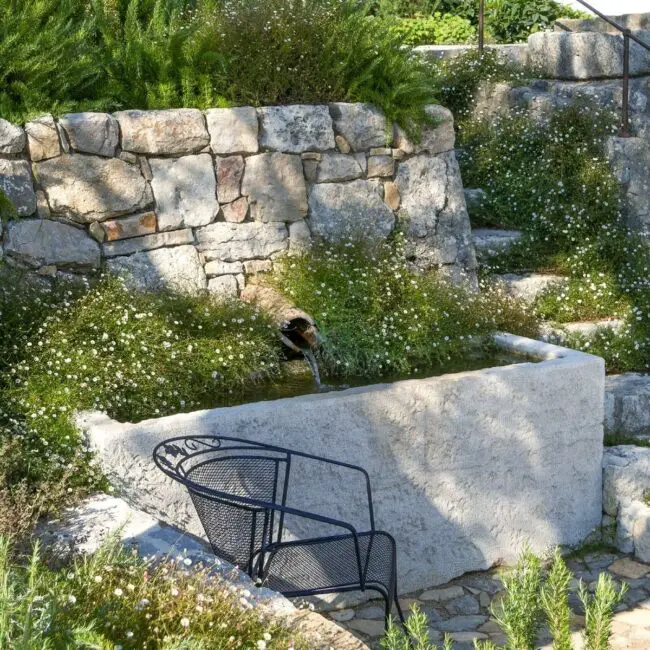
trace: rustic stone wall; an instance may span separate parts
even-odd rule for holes
[[[1,250],[6,263],[33,269],[43,275],[97,272],[100,268],[129,273],[137,285],[151,288],[166,287],[187,292],[209,291],[222,295],[236,295],[251,274],[269,271],[276,255],[308,246],[314,237],[335,241],[347,237],[386,238],[400,223],[407,233],[413,260],[425,267],[439,267],[456,279],[465,271],[473,274],[475,266],[470,230],[454,149],[452,114],[437,105],[428,108],[435,121],[416,145],[372,105],[340,104],[211,109],[204,112],[194,109],[68,114],[56,120],[47,114],[20,128],[0,119],[0,187],[16,205],[19,217],[4,226]]]

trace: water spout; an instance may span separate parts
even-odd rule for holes
[[[321,385],[321,381],[320,376],[318,365],[315,357],[312,351],[309,347],[302,348],[302,353],[306,361],[309,366],[313,376],[318,389],[320,389]]]

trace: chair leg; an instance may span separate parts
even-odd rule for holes
[[[399,617],[402,627],[405,627],[405,618],[400,604],[399,599],[397,592],[397,587],[395,584],[394,593],[394,600],[395,604]]]

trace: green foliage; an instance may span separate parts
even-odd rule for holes
[[[198,3],[202,10],[190,11],[187,0],[129,0],[128,4],[109,0],[90,0],[96,33],[101,52],[103,73],[100,87],[95,90],[110,107],[148,109],[193,106],[202,108],[219,105],[223,100],[215,88],[213,79],[222,64],[222,54],[210,51],[207,43],[209,30],[216,27],[206,20],[207,2]]]
[[[46,111],[60,112],[72,109],[78,101],[92,98],[92,88],[100,78],[101,74],[97,51],[92,38],[92,20],[85,9],[85,3],[74,0],[4,0],[0,5],[0,115],[9,120],[18,121],[27,116]]]
[[[418,605],[414,605],[406,622],[406,630],[402,630],[399,626],[391,622],[387,631],[380,643],[380,647],[384,650],[438,650],[438,646],[429,642],[429,625],[427,617],[419,608]],[[453,650],[453,644],[451,639],[447,634],[445,636],[441,650]]]
[[[238,647],[253,648],[261,641],[268,650],[305,647],[300,639],[292,640],[287,630],[261,616],[258,611],[248,609],[237,600],[247,598],[244,590],[232,592],[220,578],[209,574],[211,567],[188,567],[181,558],[153,565],[122,549],[111,539],[92,556],[75,559],[70,566],[54,571],[43,562],[38,544],[25,563],[12,557],[10,540],[0,535],[0,650],[51,650],[62,648],[81,650],[107,650],[118,647],[130,648],[145,647],[154,650],[203,650],[210,648]]]
[[[535,650],[542,625],[546,623],[553,639],[552,650],[573,650],[570,631],[569,585],[573,577],[562,557],[560,550],[556,549],[549,571],[544,571],[539,557],[528,550],[523,551],[515,567],[504,572],[501,577],[505,590],[499,605],[491,611],[506,638],[505,649],[510,650]],[[610,575],[600,574],[594,595],[590,594],[581,581],[579,594],[585,608],[584,650],[608,650],[612,619],[616,607],[622,600],[627,590],[627,585],[623,584],[619,590]],[[385,650],[437,650],[436,646],[428,642],[428,618],[415,606],[407,621],[405,632],[392,622],[380,646]],[[496,645],[490,641],[474,641],[475,650],[497,650]],[[453,643],[446,637],[443,650],[453,650]]]
[[[558,18],[569,18],[580,17],[584,14],[553,0],[488,0],[486,4],[486,28],[496,41],[502,43],[513,43],[527,40],[528,36],[533,33],[550,29]]]
[[[495,618],[503,630],[508,640],[508,646],[510,650],[535,650],[535,643],[543,621],[543,610],[540,599],[543,579],[540,559],[528,550],[524,550],[515,568],[501,576],[505,593],[498,610],[494,612]]]
[[[546,581],[541,590],[541,603],[548,622],[549,630],[553,638],[552,650],[572,650],[570,625],[571,615],[568,598],[569,586],[572,577],[558,549],[556,550],[552,565],[547,577]]]
[[[351,243],[337,247],[318,246],[311,254],[286,259],[275,282],[299,307],[316,317],[323,341],[318,351],[319,363],[326,373],[333,375],[357,375],[373,377],[387,374],[410,373],[428,366],[443,365],[453,359],[468,358],[484,336],[494,331],[505,330],[529,335],[537,330],[532,318],[521,312],[516,303],[492,288],[479,294],[446,284],[433,275],[417,273],[409,264],[404,246],[399,237],[396,242],[372,247]]]
[[[117,279],[107,279],[84,292],[67,287],[52,290],[20,282],[18,278],[5,277],[0,290],[0,445],[3,452],[0,465],[0,493],[11,509],[25,503],[37,504],[23,513],[28,520],[63,505],[62,492],[69,500],[85,490],[102,486],[101,476],[89,462],[89,454],[70,419],[75,410],[99,409],[118,419],[131,421],[226,403],[257,382],[280,375],[280,348],[272,324],[243,303],[215,304],[208,299],[131,292]],[[23,486],[19,493],[10,492],[11,486]],[[5,520],[0,516],[0,534]]]
[[[585,609],[585,627],[583,633],[584,643],[586,650],[608,650],[614,609],[622,600],[627,590],[626,583],[618,591],[614,581],[610,575],[601,574],[597,582],[595,592],[592,596],[582,582],[580,586],[579,596]]]
[[[467,118],[471,116],[479,92],[483,85],[501,82],[525,83],[530,71],[518,69],[498,55],[497,51],[488,49],[482,54],[477,50],[471,50],[462,55],[437,61],[432,64],[433,69],[435,92],[441,104],[445,106],[451,110],[457,122],[457,128],[462,129]]]
[[[404,45],[414,46],[426,44],[447,44],[468,43],[476,40],[476,30],[467,19],[449,14],[441,14],[437,12],[429,16],[417,15],[411,18],[396,18],[391,21],[387,19],[387,27],[391,33],[395,34]]]
[[[165,108],[186,106],[261,105],[339,101],[374,102],[416,136],[419,124],[425,120],[424,106],[434,101],[428,67],[402,47],[401,37],[386,29],[383,21],[370,14],[366,4],[350,0],[181,0],[37,0],[13,0],[0,9],[0,113],[16,121],[39,111],[61,112],[73,109]]]
[[[3,191],[0,188],[0,223],[5,222],[11,219],[16,218],[17,214],[15,207],[13,204]]]

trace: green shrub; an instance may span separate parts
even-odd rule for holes
[[[473,349],[491,332],[503,330],[524,334],[536,333],[535,320],[521,311],[516,303],[495,289],[487,288],[483,293],[473,293],[459,287],[452,287],[430,274],[420,274],[411,269],[399,238],[395,243],[370,247],[359,244],[350,244],[337,247],[321,246],[306,256],[287,258],[274,281],[299,307],[316,317],[322,337],[322,346],[316,351],[325,374],[375,377],[388,374],[410,373],[428,366],[444,365],[453,359],[470,358]]]
[[[416,136],[419,123],[426,119],[423,106],[434,101],[428,66],[404,49],[400,38],[385,28],[384,21],[370,14],[366,4],[350,0],[228,0],[220,3],[215,0],[42,0],[13,0],[0,9],[0,71],[0,113],[17,121],[37,111],[61,112],[72,109],[168,108],[185,106],[262,105],[359,101],[378,104],[392,118]]]
[[[528,36],[533,33],[550,29],[558,18],[576,18],[586,15],[554,0],[486,0],[486,28],[490,34],[499,43],[513,43],[527,40]]]
[[[85,10],[84,3],[76,0],[4,0],[0,5],[0,115],[6,119],[17,121],[34,114],[47,111],[60,112],[72,109],[78,101],[91,99],[91,90],[100,77],[99,55],[92,38],[92,20]]]
[[[572,650],[570,631],[571,611],[569,607],[569,587],[572,577],[560,553],[557,549],[548,572],[543,571],[540,559],[529,551],[524,551],[515,567],[503,573],[504,596],[496,607],[492,606],[492,613],[506,638],[506,647],[510,650],[535,650],[542,625],[546,622],[553,639],[552,650]],[[584,650],[608,650],[611,626],[615,608],[622,600],[627,590],[627,584],[618,589],[608,574],[600,574],[593,596],[588,592],[584,584],[580,583],[579,595],[585,609],[585,624],[583,634]],[[407,650],[414,647],[420,650],[437,650],[437,646],[428,642],[428,618],[415,607],[406,625],[407,633],[392,623],[382,642],[383,650]],[[475,641],[475,650],[498,650],[492,641]],[[453,643],[447,637],[444,642],[443,650],[453,650]]]
[[[183,558],[163,560],[157,564],[148,563],[121,549],[115,540],[110,540],[92,556],[73,560],[71,564],[57,571],[48,568],[41,558],[38,544],[27,563],[12,559],[8,537],[0,537],[0,649],[31,650],[70,648],[81,650],[108,650],[114,648],[149,648],[153,650],[201,650],[227,647],[280,649],[305,647],[304,642],[251,607],[247,589],[234,590],[207,567],[193,566]]]
[[[0,286],[0,448],[0,479],[4,479],[6,503],[18,505],[30,500],[37,505],[24,514],[29,518],[62,506],[61,490],[71,499],[83,491],[103,486],[101,476],[89,463],[90,456],[70,419],[75,410],[99,409],[120,420],[137,420],[227,403],[257,383],[280,375],[280,347],[272,323],[243,303],[214,304],[208,297],[192,298],[160,294],[133,293],[117,279],[106,279],[86,291],[63,287],[54,291],[19,281],[9,275]],[[19,492],[11,491],[11,486],[21,486]]]
[[[452,44],[473,42],[476,38],[476,30],[467,19],[449,14],[436,13],[428,16],[417,15],[411,18],[397,18],[392,21],[387,21],[388,30],[399,38],[404,45],[414,46],[426,44]]]

